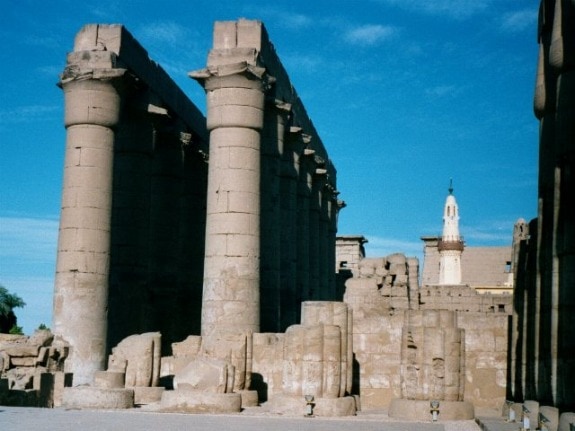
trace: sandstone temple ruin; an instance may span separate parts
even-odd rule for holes
[[[425,260],[420,281],[420,262],[399,252],[385,257],[365,257],[363,236],[337,236],[338,212],[346,205],[339,197],[336,168],[260,21],[245,20],[216,22],[206,66],[188,74],[206,90],[206,117],[122,25],[86,25],[77,35],[60,80],[65,106],[66,150],[55,287],[53,332],[40,332],[31,337],[0,338],[0,403],[81,408],[125,408],[150,405],[167,412],[236,412],[263,404],[270,412],[326,416],[355,414],[358,410],[386,409],[391,417],[417,419],[471,419],[479,411],[527,415],[537,422],[542,412],[558,430],[559,414],[575,411],[574,373],[575,247],[572,174],[575,157],[575,36],[573,26],[575,7],[572,2],[542,0],[539,28],[540,60],[535,98],[536,115],[542,121],[538,219],[517,222],[509,247],[497,251],[496,260],[504,264],[491,281],[485,271],[467,272],[472,260],[458,231],[458,210],[452,187],[447,195],[442,237],[424,237]],[[491,282],[503,285],[514,294],[477,293]]]

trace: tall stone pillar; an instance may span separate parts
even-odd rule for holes
[[[142,310],[146,297],[145,293],[148,287],[150,202],[150,180],[153,146],[153,132],[147,111],[139,108],[125,107],[122,113],[122,124],[115,136],[113,192],[114,196],[112,214],[110,276],[108,295],[108,330],[107,345],[112,347],[128,336],[142,332],[143,314]]]
[[[150,193],[151,199],[150,212],[149,283],[147,292],[141,292],[147,296],[143,326],[146,332],[157,331],[162,333],[162,347],[167,350],[172,343],[180,340],[187,335],[180,333],[182,314],[179,309],[180,305],[179,264],[179,247],[180,223],[186,223],[180,219],[183,176],[183,151],[179,133],[172,129],[172,124],[164,119],[156,119],[154,126],[154,156],[150,181]]]
[[[286,144],[284,150],[281,177],[282,211],[281,224],[281,253],[282,271],[280,280],[282,292],[282,318],[281,329],[282,333],[289,326],[299,322],[300,316],[301,291],[298,287],[299,272],[300,270],[298,257],[301,251],[298,247],[298,240],[300,227],[298,223],[298,175],[300,155],[303,150],[303,143],[299,134],[289,133],[286,138]]]
[[[261,243],[260,285],[261,305],[261,328],[263,332],[281,332],[282,297],[281,286],[281,243],[282,203],[283,197],[280,190],[281,156],[284,151],[284,138],[286,121],[285,114],[281,112],[281,103],[278,107],[275,100],[270,98],[267,102],[267,114],[262,135],[261,154],[261,217],[260,221]]]
[[[538,237],[538,296],[535,307],[539,312],[539,321],[535,339],[537,399],[563,409],[575,402],[575,389],[571,383],[575,377],[574,367],[575,347],[573,340],[575,297],[572,287],[575,280],[575,237],[573,200],[575,159],[575,61],[575,30],[572,24],[575,19],[575,5],[572,1],[554,0],[542,0],[540,10],[538,35],[540,50],[534,103],[535,113],[540,122]]]
[[[179,308],[182,318],[182,326],[179,330],[178,334],[186,334],[179,339],[184,339],[188,334],[200,335],[201,327],[201,313],[205,235],[207,175],[208,168],[207,157],[207,149],[198,137],[190,133],[189,138],[184,143],[184,170],[182,204],[180,212],[181,218],[179,240],[179,268],[178,272],[180,279],[181,293]]]
[[[207,94],[207,126],[210,133],[210,146],[207,201],[206,240],[202,315],[202,336],[217,332],[259,332],[260,324],[260,180],[261,134],[264,122],[265,69],[241,62],[236,64],[217,66],[193,73],[193,77],[202,81]]]
[[[321,177],[316,174],[316,164],[314,160],[310,167],[311,171],[308,175],[308,186],[310,190],[309,221],[309,266],[310,272],[309,297],[304,298],[307,300],[320,300],[322,293],[320,286],[320,243],[321,231],[320,227],[321,207],[321,190],[323,186],[323,181]]]
[[[110,242],[114,146],[115,130],[120,118],[121,98],[118,86],[126,70],[113,68],[114,54],[107,51],[82,51],[70,53],[68,63],[60,82],[65,99],[66,148],[61,216],[59,232],[55,284],[53,328],[55,333],[61,336],[72,345],[71,355],[66,361],[66,369],[74,372],[74,385],[92,383],[93,372],[104,368],[106,357],[107,309],[110,258]]]
[[[340,295],[337,290],[336,277],[336,247],[337,225],[337,214],[339,210],[337,199],[338,192],[335,189],[332,184],[328,184],[326,192],[328,193],[327,207],[328,219],[327,250],[327,258],[328,262],[327,275],[327,282],[330,295],[329,300],[335,301],[339,301],[343,299],[343,293]]]
[[[327,171],[323,165],[316,169],[316,175],[320,181],[319,200],[320,207],[319,210],[319,239],[318,248],[319,252],[318,261],[319,266],[318,271],[318,279],[320,295],[318,299],[325,300],[333,300],[330,290],[329,281],[329,273],[334,271],[333,262],[330,262],[329,255],[332,250],[328,250],[329,244],[329,191],[327,179]],[[333,253],[336,252],[334,247]]]

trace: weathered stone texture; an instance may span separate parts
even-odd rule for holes
[[[406,399],[417,400],[463,401],[465,364],[466,357],[464,331],[457,327],[455,312],[443,310],[431,310],[417,311],[413,310],[405,313],[405,320],[402,333],[401,374],[402,397]]]
[[[0,404],[33,406],[42,407],[52,407],[61,405],[63,387],[72,385],[72,375],[63,373],[64,364],[69,352],[69,345],[53,335],[50,330],[36,330],[32,336],[0,334],[0,397]]]
[[[108,363],[108,371],[121,373],[125,373],[125,387],[140,387],[158,386],[160,373],[161,345],[161,333],[146,333],[144,334],[130,336],[120,342],[117,346],[113,348]]]

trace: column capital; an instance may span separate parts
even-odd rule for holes
[[[264,92],[268,90],[275,82],[275,78],[268,74],[264,67],[252,65],[245,61],[242,61],[234,63],[217,65],[212,65],[199,70],[189,72],[188,76],[197,81],[208,91],[231,87],[255,89]]]
[[[115,79],[124,76],[127,71],[125,68],[117,67],[117,56],[114,52],[106,51],[75,51],[68,54],[67,59],[67,64],[64,69],[57,84],[61,88],[70,82],[93,79],[105,81]]]

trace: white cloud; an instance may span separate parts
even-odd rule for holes
[[[123,5],[123,2],[115,1],[114,0],[105,2],[100,0],[94,4],[88,5],[88,9],[90,13],[96,17],[98,21],[102,21],[102,22],[114,20],[115,17],[122,16],[129,12],[122,10],[121,5]]]
[[[425,93],[430,96],[441,97],[450,96],[454,95],[459,92],[459,88],[453,85],[440,85],[438,86],[432,87],[425,89]]]
[[[308,55],[302,54],[298,52],[294,52],[294,53],[283,55],[281,60],[287,70],[291,70],[296,71],[299,73],[305,72],[307,74],[312,74],[316,72],[322,68],[325,64],[325,60],[318,55]]]
[[[493,0],[375,0],[377,2],[399,7],[410,11],[430,14],[435,15],[442,15],[458,19],[464,19],[483,11],[491,4]]]
[[[0,257],[7,266],[11,262],[17,262],[18,265],[52,261],[56,253],[56,249],[58,230],[58,220],[54,219],[21,218],[11,217],[0,217]]]
[[[55,105],[28,105],[26,106],[21,106],[8,109],[0,110],[0,123],[16,123],[32,121],[38,121],[38,119],[45,117],[60,111],[62,107]]]
[[[459,227],[464,237],[465,242],[471,246],[484,246],[507,245],[511,245],[512,241],[514,224],[517,220],[485,220],[478,224],[470,225],[471,226],[463,225]]]
[[[138,37],[145,41],[153,44],[160,43],[175,44],[183,40],[187,41],[189,36],[187,28],[181,25],[171,21],[164,21],[160,22],[157,22],[146,25],[139,29],[138,33]]]
[[[266,23],[273,23],[272,27],[282,28],[292,30],[300,30],[311,27],[315,22],[308,16],[273,7],[256,7],[247,7],[245,11],[249,14],[253,14]]]
[[[532,29],[537,21],[538,13],[536,9],[532,9],[519,10],[521,11],[510,12],[503,15],[501,22],[501,26],[503,30],[511,32],[518,32],[527,29]]]
[[[397,33],[397,29],[392,26],[376,25],[371,24],[367,25],[363,25],[349,30],[344,35],[345,40],[350,43],[367,46],[371,46],[382,42],[388,40]]]
[[[304,15],[300,14],[290,13],[281,13],[281,18],[278,23],[285,28],[288,28],[294,30],[300,30],[311,26],[313,22],[310,18]]]

